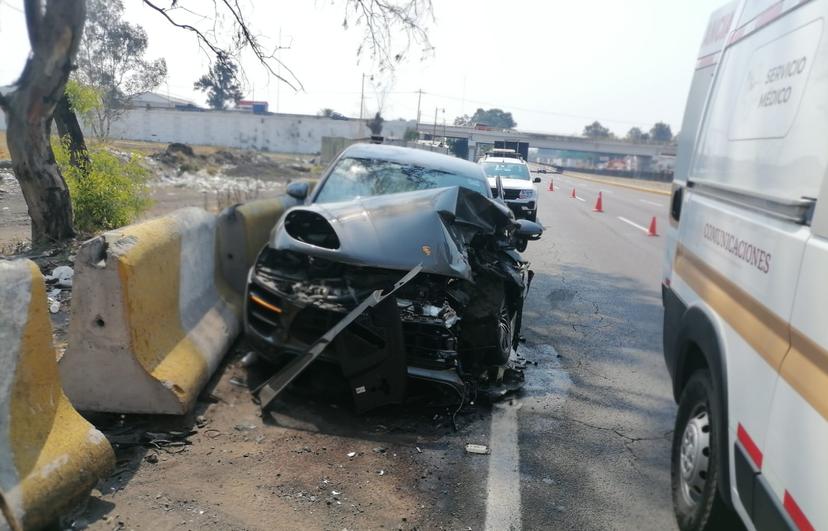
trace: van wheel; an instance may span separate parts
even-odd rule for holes
[[[681,394],[672,443],[671,481],[673,502],[679,528],[683,531],[705,531],[719,529],[733,529],[736,518],[719,494],[720,475],[728,472],[721,469],[719,451],[719,437],[727,436],[719,433],[721,405],[713,386],[710,374],[707,370],[699,370],[692,374]]]

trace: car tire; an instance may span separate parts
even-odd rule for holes
[[[720,432],[720,427],[725,425],[720,417],[722,410],[721,401],[714,388],[709,370],[698,370],[691,375],[680,396],[672,444],[671,463],[671,484],[674,509],[679,529],[683,531],[709,531],[721,529],[736,529],[740,527],[734,514],[719,494],[720,476],[729,472],[722,469],[720,451],[719,438],[727,435]]]

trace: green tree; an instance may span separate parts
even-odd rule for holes
[[[454,118],[454,125],[457,126],[471,126],[472,124],[471,117],[467,114]]]
[[[599,121],[594,121],[593,123],[586,126],[583,131],[583,136],[589,138],[602,139],[611,138],[613,135],[611,131],[606,127],[604,127]]]
[[[133,222],[137,216],[151,205],[150,192],[147,182],[151,174],[141,162],[141,157],[133,152],[129,159],[123,160],[104,148],[90,150],[87,161],[79,164],[72,162],[66,142],[55,142],[54,149],[56,160],[68,185],[74,212],[75,227],[84,232],[92,232],[117,228]]]
[[[670,125],[663,122],[656,122],[650,131],[650,136],[654,141],[658,142],[669,143],[673,138],[673,134]]]
[[[167,68],[165,59],[148,60],[144,58],[148,44],[148,37],[142,26],[123,21],[124,7],[122,0],[87,0],[87,20],[77,58],[76,78],[84,84],[99,89],[102,105],[93,111],[94,117],[90,124],[95,135],[105,138],[109,135],[112,122],[122,115],[128,107],[133,97],[156,88],[166,78]]]
[[[645,135],[642,130],[638,127],[633,127],[626,133],[625,139],[630,142],[641,142]]]
[[[518,125],[514,120],[512,114],[504,111],[498,108],[493,108],[486,110],[478,108],[474,114],[463,124],[458,124],[458,120],[463,121],[467,116],[455,118],[455,125],[465,125],[484,124],[493,128],[508,129],[513,129]]]
[[[243,94],[238,77],[238,67],[228,54],[221,52],[217,56],[215,61],[207,73],[197,80],[194,84],[194,89],[207,93],[208,105],[212,108],[218,110],[225,110],[230,102],[234,104],[243,98]]]

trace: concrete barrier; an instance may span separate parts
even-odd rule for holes
[[[298,204],[298,201],[288,196],[284,196],[277,199],[264,199],[234,206],[226,209],[219,215],[217,231],[220,252],[219,265],[222,277],[227,284],[239,295],[244,295],[248,272],[253,265],[258,254],[267,241],[272,230],[278,220],[287,209]]]
[[[219,214],[217,233],[220,252],[219,263],[222,278],[237,296],[243,296],[246,286],[248,273],[259,253],[268,240],[271,232],[279,219],[286,210],[302,202],[289,196],[285,195],[275,199],[265,199],[237,205],[224,210]],[[300,181],[309,183],[311,194],[318,181],[314,179],[304,179]]]
[[[106,438],[78,414],[62,391],[47,306],[44,280],[36,265],[28,260],[0,262],[0,530],[35,529],[49,524],[73,505],[84,498],[99,479],[108,474],[114,465],[114,454]]]
[[[241,301],[217,274],[216,217],[196,208],[188,208],[162,217],[108,232],[83,244],[76,257],[69,345],[60,365],[65,392],[79,410],[130,413],[183,414],[192,408],[201,389],[215,370],[239,331]]]

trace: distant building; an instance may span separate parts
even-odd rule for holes
[[[130,100],[130,108],[157,109],[201,110],[193,101],[175,97],[168,96],[153,92],[144,92],[133,96]]]
[[[239,100],[236,105],[236,109],[251,112],[255,114],[264,114],[268,113],[268,105],[269,105],[267,101],[243,100]]]

